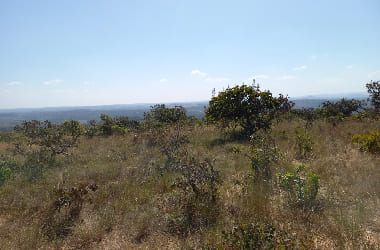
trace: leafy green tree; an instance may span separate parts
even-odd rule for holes
[[[371,82],[366,84],[367,91],[370,95],[370,99],[369,99],[376,113],[380,113],[380,81],[371,81]]]
[[[294,104],[287,99],[289,98],[280,94],[278,98],[273,97],[271,91],[260,91],[259,87],[244,85],[228,88],[212,98],[209,102],[209,106],[206,111],[206,121],[219,122],[225,127],[229,126],[232,122],[239,125],[243,128],[245,134],[249,135],[261,129],[269,129],[272,121],[274,119],[280,115],[289,111]]]

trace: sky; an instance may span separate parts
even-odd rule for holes
[[[365,84],[373,80],[380,80],[380,0],[286,0],[249,1],[199,0],[43,0],[0,0],[0,109],[11,108],[101,105],[115,104],[206,101],[210,99],[214,88],[218,91],[241,83],[251,84],[254,78],[263,90],[269,90],[276,95],[280,93],[294,97],[325,94],[340,94],[366,91]]]

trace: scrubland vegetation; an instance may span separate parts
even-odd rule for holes
[[[48,122],[28,121],[17,126],[14,133],[0,133],[0,248],[9,249],[63,248],[68,249],[179,249],[380,249],[380,118],[374,102],[371,109],[356,100],[344,100],[334,103],[325,102],[318,110],[310,109],[294,110],[285,96],[273,97],[269,91],[261,92],[258,88],[243,85],[228,89],[212,98],[203,121],[188,116],[182,107],[167,108],[163,105],[154,105],[141,122],[124,117],[101,116],[102,123],[90,122],[84,126],[76,121],[68,121],[59,125]],[[377,93],[373,82],[370,89]]]

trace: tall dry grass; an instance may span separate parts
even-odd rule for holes
[[[364,121],[347,120],[335,125],[319,119],[306,131],[302,121],[293,120],[280,122],[272,127],[271,134],[282,156],[270,164],[272,175],[266,180],[256,180],[249,156],[250,141],[229,138],[218,128],[211,126],[197,126],[185,129],[190,142],[183,145],[183,151],[199,160],[206,159],[214,160],[214,167],[218,170],[222,182],[218,189],[218,198],[212,209],[219,212],[212,223],[204,223],[188,231],[186,219],[189,214],[203,216],[206,222],[213,213],[204,213],[202,204],[195,204],[191,211],[183,208],[183,202],[187,196],[174,185],[182,173],[170,170],[162,171],[167,161],[158,144],[152,143],[151,133],[128,134],[123,136],[81,138],[78,148],[72,149],[72,156],[68,159],[60,159],[57,167],[45,169],[42,177],[34,181],[27,181],[22,173],[16,173],[0,187],[0,247],[6,249],[64,248],[69,249],[87,248],[92,249],[157,249],[200,248],[205,245],[217,246],[222,239],[222,230],[229,231],[238,222],[264,221],[300,239],[311,239],[315,247],[321,249],[375,249],[379,247],[380,227],[380,161],[379,156],[361,152],[351,141],[351,135],[380,131],[380,121]],[[320,176],[320,187],[315,206],[311,209],[298,209],[289,205],[283,190],[278,185],[278,173],[284,173],[301,164],[307,165],[307,170]],[[51,208],[59,198],[55,190],[60,188],[67,191],[90,184],[96,184],[98,188],[77,198],[78,208],[74,217],[72,208],[63,206],[60,212]],[[312,151],[304,157],[298,157],[297,133],[296,129],[304,131],[312,140]],[[2,158],[13,158],[12,153],[8,149],[13,145],[6,142],[0,144]],[[64,233],[55,233],[53,237],[44,231],[44,225],[54,229],[64,227]],[[178,233],[178,227],[186,233]]]

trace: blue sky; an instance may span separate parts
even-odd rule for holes
[[[371,80],[380,80],[380,0],[342,1],[309,0],[297,1],[231,1],[165,0],[161,1],[95,0],[0,0],[0,108],[119,104],[144,102],[152,103],[209,100],[213,88],[218,90],[244,82],[249,83],[254,77],[263,89],[295,97],[309,95],[360,92],[365,92],[365,84]]]

